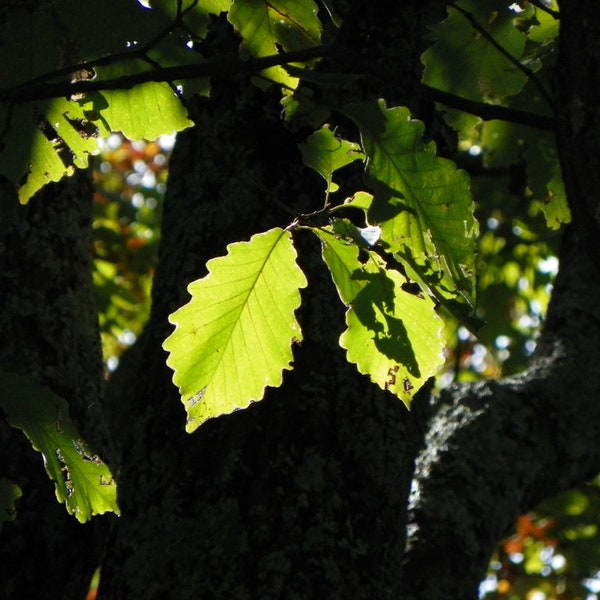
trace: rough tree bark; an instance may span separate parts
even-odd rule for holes
[[[69,402],[71,414],[80,423],[87,437],[102,446],[106,441],[100,408],[102,384],[102,361],[91,271],[92,185],[84,173],[60,183],[47,186],[25,206],[20,205],[14,190],[2,184],[0,226],[0,370],[33,377]],[[99,553],[95,543],[94,525],[81,526],[56,502],[53,484],[44,472],[41,459],[21,432],[9,426],[0,418],[0,466],[3,475],[18,483],[24,493],[19,505],[19,519],[3,526],[0,541],[0,598],[36,598],[41,594],[49,598],[83,598],[89,585],[90,574],[98,563]]]
[[[561,250],[561,268],[544,332],[529,371],[511,379],[455,387],[430,400],[421,398],[412,413],[364,383],[330,348],[339,331],[340,313],[320,298],[309,298],[302,319],[307,339],[297,351],[295,371],[257,407],[207,424],[190,439],[177,431],[183,425],[159,345],[168,333],[165,316],[187,297],[182,291],[185,282],[201,274],[203,261],[222,252],[226,243],[282,222],[268,195],[297,199],[311,194],[310,175],[292,170],[278,149],[288,147],[279,128],[253,132],[253,122],[265,123],[270,99],[224,86],[202,110],[196,129],[181,136],[172,160],[170,189],[165,213],[163,253],[156,279],[156,303],[143,349],[142,378],[135,393],[144,419],[126,446],[121,488],[124,514],[106,571],[105,598],[127,598],[146,586],[146,597],[259,598],[475,598],[492,550],[520,513],[541,499],[585,480],[600,469],[597,368],[599,324],[593,308],[598,295],[596,268],[575,222]],[[359,2],[353,5],[348,38],[355,45],[339,54],[354,67],[374,50],[403,42],[402,55],[413,56],[418,52],[422,10],[435,5],[377,7],[376,11]],[[376,62],[375,79],[386,73],[386,96],[418,108],[415,73],[390,77],[390,64]],[[312,285],[329,286],[310,257],[306,265]],[[571,143],[564,157],[584,165],[581,149]],[[577,179],[578,191],[566,167],[568,194],[580,194],[584,181]],[[584,114],[591,99],[582,97],[576,109]],[[266,142],[258,148],[254,141],[259,135]],[[345,69],[342,61],[327,67]],[[171,465],[167,476],[161,464]],[[363,87],[352,94],[368,94]]]

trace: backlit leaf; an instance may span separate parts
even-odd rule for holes
[[[227,18],[243,38],[240,50],[242,58],[267,56],[277,54],[280,48],[288,52],[320,45],[321,24],[317,16],[318,7],[313,0],[304,0],[300,2],[293,0],[234,0]],[[278,66],[263,71],[266,78],[293,88],[297,85],[298,79],[290,76],[283,67]]]
[[[174,371],[173,381],[178,387],[188,415],[187,431],[192,432],[207,419],[231,412],[263,398],[266,386],[278,387],[282,382],[282,370],[292,368],[292,343],[301,341],[301,331],[294,312],[300,305],[299,288],[306,287],[306,280],[295,260],[296,254],[289,231],[277,228],[253,236],[250,241],[230,244],[227,256],[213,259],[206,264],[209,271],[207,276],[190,284],[188,289],[192,297],[190,302],[171,315],[170,320],[177,327],[163,345],[169,353],[168,364]]]
[[[303,142],[299,145],[304,163],[318,172],[327,182],[327,192],[336,192],[340,188],[333,180],[333,172],[359,159],[365,158],[358,144],[336,137],[327,124],[320,129],[312,134]]]
[[[89,520],[91,516],[108,512],[119,514],[116,497],[116,486],[109,469],[98,456],[93,455],[79,435],[69,416],[67,403],[47,388],[27,377],[1,372],[0,385],[3,393],[0,397],[0,407],[11,426],[22,430],[30,441],[34,449],[41,453],[47,473],[54,480],[57,499],[65,503],[67,510],[81,522]]]
[[[363,147],[367,155],[367,174],[374,191],[374,197],[368,212],[369,225],[380,225],[382,243],[408,267],[410,276],[426,286],[439,301],[468,308],[473,299],[475,241],[478,231],[467,173],[456,169],[454,162],[436,156],[435,144],[422,141],[424,125],[420,122],[411,118],[408,109],[402,107],[387,109],[382,101],[353,105],[347,108],[347,113],[360,127]]]
[[[470,15],[481,29],[477,28],[459,8],[448,7],[448,17],[433,29],[434,44],[422,56],[425,67],[422,81],[432,87],[460,96],[474,100],[503,97],[518,93],[527,82],[527,76],[482,33],[481,28],[500,46],[517,61],[521,58],[528,38],[513,25],[516,15],[502,0],[462,0],[454,4]]]
[[[104,106],[98,109],[99,116],[107,123],[111,131],[120,131],[129,139],[154,139],[163,134],[171,134],[191,126],[192,122],[187,117],[187,111],[168,82],[148,82],[126,90],[107,90],[102,92],[101,96],[104,101]],[[110,79],[148,70],[150,67],[141,61],[130,61],[97,69],[99,76]],[[93,95],[92,100],[98,105],[98,95]]]
[[[84,168],[88,166],[89,155],[97,152],[98,127],[88,120],[82,108],[76,103],[63,98],[59,98],[46,102],[28,103],[11,107],[0,106],[0,118],[6,125],[0,148],[0,173],[11,181],[20,183],[19,196],[21,202],[25,202],[38,190],[48,183],[58,181],[65,175],[71,175],[76,168]]]
[[[356,365],[360,372],[369,376],[379,387],[396,395],[408,406],[414,393],[443,365],[442,321],[436,313],[432,299],[414,289],[399,272],[387,268],[383,260],[373,252],[367,252],[368,258],[364,264],[359,259],[359,248],[353,243],[334,234],[331,228],[313,230],[323,242],[323,258],[329,269],[341,299],[348,307],[346,314],[347,330],[340,336],[340,345],[347,350],[347,359]]]

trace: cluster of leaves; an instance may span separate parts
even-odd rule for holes
[[[501,179],[471,178],[452,161],[437,155],[436,146],[425,138],[424,126],[403,107],[389,107],[382,101],[321,106],[305,93],[304,82],[328,85],[336,76],[310,71],[327,49],[320,46],[322,29],[316,2],[236,0],[154,0],[149,9],[125,0],[83,3],[59,0],[5,5],[0,10],[0,35],[8,42],[2,47],[0,105],[0,170],[17,185],[22,202],[43,185],[87,165],[99,139],[120,131],[128,139],[151,139],[191,126],[186,107],[192,95],[209,92],[208,77],[252,71],[256,85],[281,87],[285,120],[302,115],[315,131],[299,145],[304,163],[323,177],[323,226],[315,226],[311,215],[298,214],[293,221],[229,246],[227,255],[208,262],[208,276],[190,284],[191,301],[171,316],[176,331],[164,342],[192,431],[205,421],[262,399],[266,386],[279,386],[302,334],[295,315],[306,279],[296,262],[295,231],[308,228],[321,244],[323,258],[347,311],[340,345],[359,371],[409,405],[415,391],[444,365],[448,339],[461,339],[449,357],[456,377],[495,375],[518,368],[532,348],[527,345],[547,303],[552,249],[548,231],[569,219],[551,132],[537,131],[526,123],[546,123],[554,113],[545,78],[552,63],[558,24],[552,13],[526,2],[463,0],[451,3],[447,19],[432,32],[432,46],[424,55],[424,84],[459,101],[443,108],[448,123],[457,131],[464,165],[486,173],[497,173]],[[106,151],[97,179],[103,190],[96,195],[96,283],[99,290],[106,355],[116,358],[127,331],[138,334],[148,291],[160,197],[142,188],[125,193],[116,166],[138,174],[138,164],[151,165],[161,153],[153,143]],[[199,52],[212,16],[223,12],[240,37],[240,60],[215,61]],[[356,161],[364,163],[364,183],[343,199],[335,180],[341,168]],[[357,138],[347,140],[336,134],[335,114],[355,124]],[[513,184],[514,167],[525,174],[508,204],[498,182]],[[480,369],[475,355],[483,347],[492,348]],[[17,494],[8,484],[2,486],[10,508]],[[19,50],[23,39],[32,40],[32,51],[26,55]],[[107,504],[77,513],[84,516],[107,509]],[[477,259],[478,214],[482,233]],[[480,318],[487,320],[487,328],[477,330]],[[78,488],[69,498],[89,494]]]

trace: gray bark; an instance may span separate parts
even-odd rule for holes
[[[92,189],[88,177],[80,174],[62,183],[47,186],[25,206],[20,205],[13,191],[4,186],[1,192],[0,241],[0,370],[31,377],[51,389],[69,403],[71,413],[88,439],[100,444],[106,441],[101,419],[102,366],[96,309],[91,277],[91,249]],[[21,431],[9,427],[2,417],[0,421],[0,466],[3,475],[21,487],[24,496],[18,502],[18,519],[3,525],[0,535],[0,597],[9,599],[38,597],[80,599],[84,597],[92,574],[100,559],[92,525],[83,527],[56,502],[53,485],[44,471],[41,455],[33,449]]]
[[[191,438],[175,431],[184,424],[158,347],[169,332],[166,315],[185,300],[184,283],[203,273],[201,265],[212,256],[223,253],[225,244],[269,227],[285,218],[268,201],[269,194],[285,192],[284,198],[315,197],[307,175],[290,169],[282,152],[289,144],[275,126],[262,129],[265,122],[275,124],[276,114],[268,115],[268,99],[228,88],[203,109],[196,129],[182,136],[172,162],[171,185],[165,215],[162,269],[158,271],[155,309],[144,347],[143,378],[135,393],[140,402],[159,399],[145,414],[127,447],[121,486],[124,515],[107,571],[106,598],[131,598],[145,581],[145,597],[319,598],[475,598],[492,550],[520,513],[542,499],[585,480],[599,470],[597,397],[598,321],[594,308],[598,293],[596,271],[575,223],[561,251],[561,267],[545,329],[530,368],[516,378],[451,388],[439,398],[419,399],[412,414],[365,383],[333,350],[341,317],[328,300],[334,294],[308,249],[305,267],[317,296],[307,296],[302,321],[307,338],[295,355],[295,371],[257,407],[208,423]],[[348,39],[376,46],[374,22],[364,17],[349,25]],[[128,553],[123,540],[140,538],[142,530],[153,542]],[[410,103],[392,83],[387,95]],[[171,467],[168,477],[159,465],[167,454]],[[362,54],[348,50],[353,67]],[[353,8],[365,17],[365,7],[358,3]],[[326,66],[345,70],[343,61]],[[266,142],[258,148],[254,141],[259,135]],[[252,131],[258,117],[262,131]],[[170,572],[168,579],[153,574]]]

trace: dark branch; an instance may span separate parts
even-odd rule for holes
[[[494,38],[477,20],[472,14],[452,1],[451,6],[461,13],[482,36],[501,54],[508,60],[519,70],[526,75],[529,80],[533,83],[550,107],[554,107],[553,99],[531,69],[524,65],[501,45]]]
[[[49,99],[106,90],[127,89],[148,82],[171,82],[201,77],[226,78],[238,75],[250,75],[271,67],[323,57],[330,51],[330,46],[319,46],[298,51],[245,60],[231,58],[195,64],[167,67],[157,70],[151,70],[107,80],[89,80],[26,84],[12,88],[0,90],[0,101],[18,104],[32,101]]]
[[[106,55],[90,61],[86,61],[75,64],[68,65],[49,73],[45,73],[35,78],[21,84],[18,88],[28,88],[34,85],[39,85],[44,82],[49,83],[53,80],[59,79],[66,76],[72,77],[74,73],[85,71],[92,71],[97,67],[115,64],[122,60],[133,60],[138,59],[148,61],[150,51],[177,28],[185,28],[183,19],[196,5],[199,0],[194,0],[194,2],[184,10],[181,9],[181,2],[178,2],[177,15],[174,21],[141,46],[130,48],[125,51]]]
[[[547,6],[540,0],[529,0],[534,6],[550,15],[556,20],[560,20],[560,13],[554,10]]]
[[[0,91],[0,101],[15,104],[108,90],[129,89],[137,85],[150,82],[166,82],[173,86],[173,82],[202,77],[221,78],[255,74],[267,68],[324,57],[330,52],[331,46],[320,46],[298,51],[245,60],[229,58],[200,63],[161,68],[157,66],[151,70],[107,80],[100,79],[50,83],[38,80]],[[480,117],[485,120],[499,119],[553,132],[556,124],[552,118],[505,107],[470,100],[423,84],[422,88],[430,99],[445,105]],[[294,75],[302,78],[302,69],[289,69]],[[100,61],[96,61],[93,66],[99,66]],[[91,66],[86,63],[83,67]]]
[[[546,116],[531,113],[498,105],[493,105],[474,101],[422,84],[422,88],[430,99],[452,108],[478,116],[484,120],[502,120],[532,127],[538,129],[554,132],[556,125],[554,119]]]

